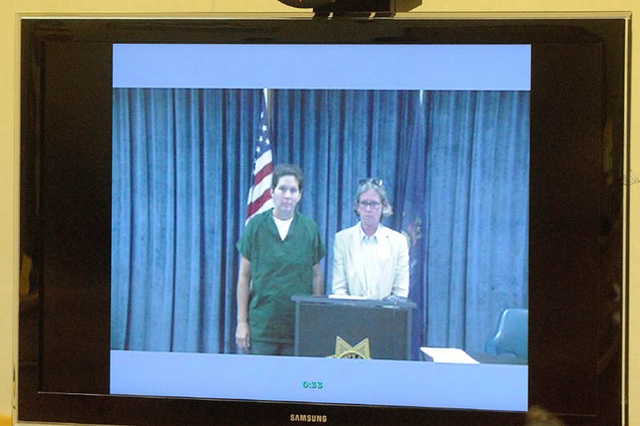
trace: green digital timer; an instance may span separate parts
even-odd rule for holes
[[[303,388],[306,389],[316,390],[320,390],[324,388],[324,383],[320,381],[303,381],[302,384]]]

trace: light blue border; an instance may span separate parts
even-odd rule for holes
[[[526,411],[528,406],[528,365],[478,364],[451,364],[415,361],[395,361],[213,354],[127,351],[111,351],[111,393],[116,394],[280,401],[444,408],[508,411]],[[322,389],[304,388],[304,382],[322,382]]]
[[[283,45],[167,44],[114,44],[113,49],[113,87],[196,88],[350,89],[409,90],[530,90],[531,78],[531,45]]]

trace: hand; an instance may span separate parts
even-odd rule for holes
[[[401,302],[406,302],[407,300],[407,298],[406,297],[398,296],[394,294],[391,294],[383,299],[383,301],[391,303],[397,304]]]
[[[245,322],[239,322],[236,329],[236,335],[235,335],[237,347],[246,352],[250,346],[250,328],[248,322],[244,321]]]

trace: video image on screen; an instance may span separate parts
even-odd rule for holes
[[[173,82],[169,71],[166,84],[121,84],[114,78],[113,120],[111,296],[111,392],[125,394],[488,409],[523,411],[527,410],[527,341],[530,133],[529,61],[512,64],[511,74],[526,68],[521,86],[497,87],[472,80],[484,78],[470,73],[458,87],[432,87],[430,82],[410,89],[398,73],[396,83],[377,84],[362,66],[357,50],[346,72],[357,87],[335,87],[331,75],[306,69],[309,85],[298,79],[289,87],[264,75],[259,87],[238,86],[234,81],[189,84]],[[242,262],[249,262],[253,279],[243,314],[238,295]],[[247,350],[238,344],[238,318],[247,314],[251,339]],[[278,181],[273,174],[282,163],[300,166],[304,179],[286,173]],[[260,279],[271,266],[281,274],[299,270],[272,286]],[[223,79],[237,69],[230,65],[222,71],[205,67],[196,74],[221,74]],[[298,195],[278,195],[279,184],[292,181]],[[272,218],[290,207],[290,224],[277,226]],[[372,385],[381,390],[367,395],[354,389]],[[441,392],[482,385],[480,392]],[[427,380],[430,388],[414,395],[405,389],[421,389]],[[426,58],[412,59],[424,67],[430,66]],[[418,75],[404,64],[388,64]],[[437,61],[447,64],[446,52]]]

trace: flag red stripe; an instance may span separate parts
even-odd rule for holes
[[[254,186],[256,186],[268,175],[272,173],[273,169],[273,162],[272,164],[271,162],[267,164],[255,175]]]
[[[269,191],[265,191],[264,193],[253,202],[249,205],[248,212],[248,216],[250,217],[256,213],[270,198],[271,200],[271,192]]]

